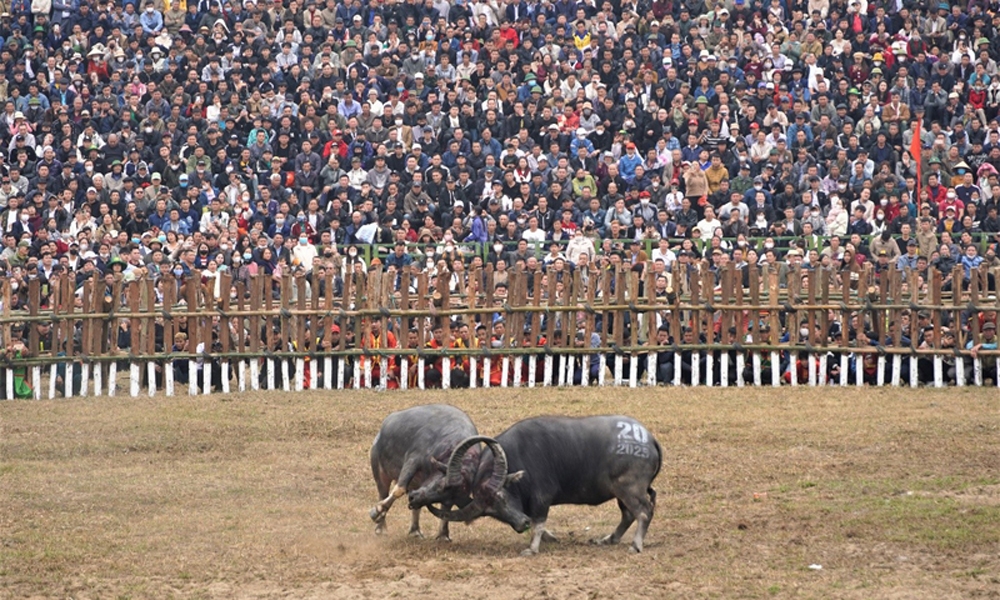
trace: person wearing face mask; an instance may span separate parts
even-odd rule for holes
[[[273,224],[268,229],[268,235],[273,238],[277,234],[287,237],[291,236],[292,221],[286,213],[279,213],[274,216]]]
[[[771,191],[765,185],[763,178],[757,175],[752,181],[752,186],[744,194],[743,202],[748,206],[751,206],[756,204],[755,200],[758,193],[763,193],[765,201],[770,204],[773,202]]]
[[[151,1],[145,5],[142,15],[140,15],[139,20],[145,34],[151,36],[157,36],[163,28],[164,23],[162,14],[156,10],[155,6]]]
[[[352,245],[347,250],[346,257],[342,262],[342,276],[346,277],[350,274],[356,272],[357,269],[366,270],[367,266],[365,260],[360,254],[358,247]]]
[[[644,223],[650,224],[656,222],[657,212],[657,208],[653,204],[651,200],[651,195],[648,190],[644,190],[639,193],[639,202],[631,207],[633,216],[641,216]]]
[[[309,238],[305,233],[301,233],[297,239],[297,243],[292,250],[293,262],[296,261],[303,269],[307,274],[312,272],[314,261],[318,255],[316,248],[313,244],[311,244]]]

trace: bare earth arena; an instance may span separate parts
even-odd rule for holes
[[[268,392],[167,399],[82,399],[4,404],[0,409],[0,598],[823,598],[1000,598],[1000,397],[990,389],[716,389],[512,389],[413,392]],[[659,495],[642,554],[629,554],[634,525],[617,546],[592,546],[588,540],[610,534],[621,517],[614,501],[597,507],[556,506],[546,526],[560,541],[544,543],[536,557],[519,556],[532,538],[487,517],[468,526],[452,523],[450,544],[432,539],[439,523],[426,510],[421,517],[426,540],[407,537],[411,518],[404,497],[386,516],[387,533],[376,537],[368,511],[379,500],[367,453],[383,418],[404,407],[445,401],[465,410],[483,435],[495,436],[517,420],[539,414],[627,414],[641,420],[662,446],[663,465],[653,485]]]

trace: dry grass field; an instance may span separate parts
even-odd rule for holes
[[[385,393],[256,393],[168,399],[109,399],[0,403],[0,599],[13,598],[683,598],[1000,598],[1000,396],[995,390],[687,389],[590,389]],[[382,418],[394,409],[445,399],[468,411],[483,433],[495,434],[520,417],[542,413],[591,414],[622,412],[641,418],[665,448],[664,468],[656,482],[658,505],[643,555],[629,555],[630,531],[620,547],[591,547],[585,540],[610,531],[618,521],[617,506],[554,508],[548,526],[563,539],[532,559],[518,556],[530,539],[490,520],[452,527],[453,544],[406,538],[409,514],[401,502],[388,514],[389,535],[376,538],[366,512],[377,498],[366,454]],[[437,523],[425,512],[423,531],[433,533]]]

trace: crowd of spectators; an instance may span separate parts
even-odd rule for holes
[[[980,266],[996,267],[1000,232],[1000,6],[980,0],[936,4],[896,0],[454,0],[14,0],[0,18],[0,225],[0,267],[14,288],[12,303],[24,307],[26,282],[72,272],[78,285],[96,273],[127,280],[198,274],[206,285],[228,270],[239,281],[263,272],[279,281],[283,275],[375,269],[453,271],[480,264],[566,270],[602,268],[621,262],[669,271],[677,260],[840,269],[871,262],[877,271],[916,269],[923,283],[934,268],[946,279],[961,265],[965,284]]]

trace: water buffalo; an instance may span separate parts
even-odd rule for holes
[[[645,534],[654,512],[656,493],[651,486],[661,467],[662,452],[659,444],[642,424],[628,416],[603,416],[580,418],[545,416],[525,420],[517,423],[496,437],[472,436],[456,447],[449,461],[444,485],[453,485],[456,492],[450,503],[461,506],[457,500],[467,489],[462,473],[466,452],[485,442],[488,449],[481,452],[477,471],[471,484],[472,500],[458,509],[432,507],[421,489],[409,493],[410,506],[428,506],[432,513],[442,519],[468,522],[482,516],[489,516],[508,524],[519,533],[533,526],[533,540],[524,554],[537,554],[542,539],[555,539],[544,530],[549,508],[561,504],[598,505],[615,498],[621,511],[621,520],[614,532],[593,542],[603,544],[617,544],[634,521],[639,522],[630,550],[641,553]]]
[[[453,479],[453,484],[447,487],[449,494],[442,494],[448,468],[447,463],[462,440],[477,435],[477,429],[467,414],[450,405],[424,405],[396,412],[385,418],[370,451],[370,461],[380,500],[368,513],[376,525],[376,535],[385,532],[385,517],[395,500],[410,491],[418,491],[449,509],[452,504],[450,496],[460,497],[463,493],[454,494],[455,490],[465,489],[466,498],[459,505],[468,504],[469,485],[463,485],[460,474]],[[423,537],[419,525],[420,506],[413,506],[410,536]],[[466,461],[466,480],[470,485],[479,457],[477,452]],[[448,520],[443,519],[437,538],[450,542]],[[462,471],[460,465],[455,473]]]

